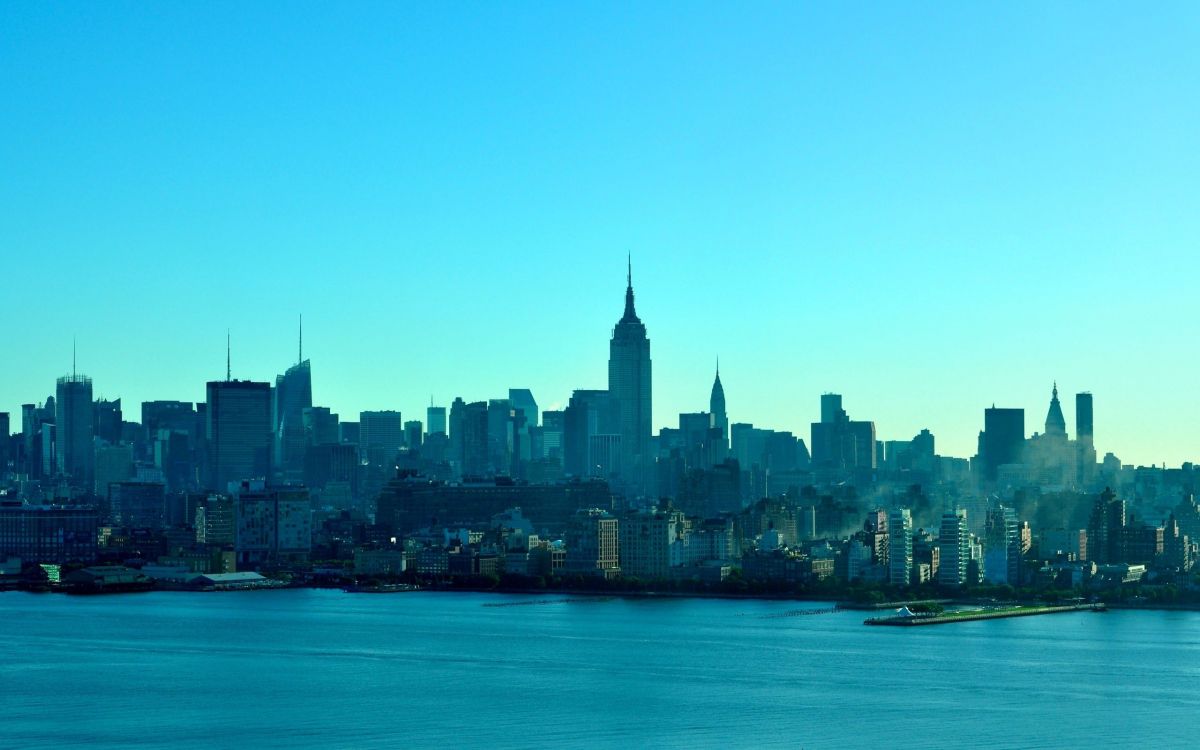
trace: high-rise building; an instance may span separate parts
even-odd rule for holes
[[[9,412],[0,412],[0,478],[2,478],[7,474],[11,458],[11,453],[10,446],[12,442],[10,416]]]
[[[465,477],[483,477],[488,475],[488,403],[483,401],[461,404],[460,412],[460,424],[453,428],[457,434],[452,437],[452,443],[456,443],[456,450],[461,457],[461,474]],[[461,403],[460,398],[455,405]]]
[[[271,414],[271,385],[266,382],[226,380],[208,382],[207,387],[206,418],[206,434],[208,454],[208,474],[206,485],[209,489],[224,490],[229,484],[269,476],[273,437]]]
[[[1020,579],[1021,540],[1020,535],[1020,523],[1014,508],[1001,505],[988,510],[985,530],[984,547],[984,574],[988,583],[1019,585]]]
[[[615,470],[620,476],[626,453],[620,446],[623,437],[620,431],[622,415],[617,402],[608,391],[592,390],[575,390],[572,395],[563,414],[563,430],[562,434],[563,466],[565,472],[578,477],[594,476],[608,478],[609,472]]]
[[[713,429],[719,431],[719,444],[722,454],[719,458],[723,460],[729,448],[729,424],[726,409],[725,395],[720,378],[718,363],[710,395],[710,405],[711,425]]]
[[[1045,435],[1048,436],[1067,438],[1066,427],[1066,423],[1058,396],[1057,385],[1055,381],[1052,390],[1052,398],[1049,406],[1045,423]]]
[[[521,461],[527,461],[532,460],[530,434],[530,430],[539,427],[539,413],[537,403],[529,389],[517,388],[519,389],[509,389],[509,400],[514,411],[520,414],[514,414],[522,423],[518,431],[519,433],[518,456]]]
[[[1089,392],[1076,393],[1076,439],[1082,443],[1087,443],[1090,447],[1093,443],[1093,395]]]
[[[402,414],[398,411],[386,410],[382,411],[360,411],[359,428],[359,441],[361,454],[368,463],[381,466],[393,466],[398,452],[404,445],[405,438]]]
[[[995,481],[999,467],[1003,465],[1021,463],[1025,437],[1024,418],[1024,410],[1017,408],[998,408],[995,406],[985,409],[985,426],[981,438],[981,457],[983,465],[984,478],[989,481]]]
[[[636,493],[645,492],[653,458],[651,454],[652,416],[652,401],[650,345],[645,327],[635,311],[630,265],[628,271],[624,314],[614,328],[610,346],[608,389],[619,410],[619,431],[621,442],[621,456],[619,474],[625,485]]]
[[[299,483],[303,481],[304,456],[307,440],[304,425],[304,410],[312,407],[312,393],[310,361],[301,360],[276,378],[272,407],[272,422],[274,433],[274,466],[278,477],[286,483]]]
[[[842,406],[842,397],[838,394],[827,393],[821,396],[821,407],[822,421],[811,424],[812,463],[819,468],[840,470],[861,469],[876,469],[878,464],[874,421],[851,421]]]
[[[893,586],[908,586],[912,579],[913,555],[912,520],[911,511],[907,508],[894,508],[889,512],[888,523],[889,534],[888,545],[888,558],[889,581]]]
[[[411,420],[404,423],[405,441],[406,446],[411,450],[419,450],[423,442],[423,424],[418,420]]]
[[[57,470],[90,488],[93,482],[92,469],[93,456],[94,418],[91,379],[86,376],[73,374],[57,379],[55,423]]]
[[[94,437],[113,445],[121,442],[123,417],[121,403],[121,399],[110,401],[103,398],[94,402],[93,425]]]
[[[943,513],[941,520],[938,545],[940,560],[937,582],[944,586],[961,586],[967,582],[968,566],[971,560],[971,539],[967,524],[967,515],[964,509]]]
[[[561,462],[563,457],[564,412],[560,410],[548,410],[542,412],[542,430],[543,452],[544,457],[551,459],[556,459]]]
[[[339,443],[339,415],[330,411],[328,407],[311,407],[303,409],[303,422],[306,446],[326,445]]]
[[[427,413],[426,430],[429,435],[440,433],[447,434],[447,415],[446,408],[431,405],[427,409]]]

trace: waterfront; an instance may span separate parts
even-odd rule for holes
[[[357,596],[329,590],[287,590],[228,594],[152,593],[100,598],[0,593],[0,745],[6,748],[97,747],[431,747],[441,745],[507,747],[749,746],[822,748],[911,744],[923,747],[1073,747],[1180,746],[1192,738],[1191,721],[1200,707],[1200,613],[1147,611],[1089,612],[960,623],[938,628],[867,628],[859,611],[787,616],[829,604],[787,601],[568,597],[415,592],[392,596]]]

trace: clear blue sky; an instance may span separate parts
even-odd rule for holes
[[[907,438],[928,426],[942,454],[971,455],[985,405],[1022,406],[1039,431],[1056,377],[1072,433],[1075,390],[1095,392],[1097,447],[1139,464],[1198,459],[1197,246],[1200,235],[1200,5],[1189,3],[706,4],[702,3],[5,3],[0,5],[0,241],[5,285],[0,410],[45,397],[70,366],[72,336],[99,395],[127,398],[134,420],[142,399],[204,399],[203,381],[223,376],[226,327],[233,328],[235,377],[269,379],[294,361],[296,317],[303,312],[316,401],[343,413],[394,407],[421,418],[428,399],[500,397],[510,387],[530,387],[544,409],[565,402],[573,388],[605,387],[608,334],[621,312],[626,252],[632,252],[638,308],[653,341],[655,427],[675,423],[677,412],[704,409],[718,353],[732,419],[807,435],[822,391],[841,391],[852,418],[875,420],[881,439]]]

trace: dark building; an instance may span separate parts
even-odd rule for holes
[[[635,310],[630,267],[628,272],[624,314],[614,328],[610,344],[608,391],[616,403],[619,414],[619,473],[623,483],[637,494],[645,492],[652,461],[650,446],[652,431],[652,401],[650,344],[645,327]]]
[[[1022,451],[1025,438],[1024,409],[998,408],[994,406],[985,410],[985,426],[980,445],[985,480],[992,481],[996,480],[998,468],[1002,465],[1020,463],[1022,459]]]
[[[871,470],[877,468],[875,425],[869,421],[851,421],[841,405],[842,399],[839,394],[824,394],[821,398],[821,422],[811,424],[812,463],[819,468],[842,470],[864,469]]]
[[[273,466],[278,479],[287,483],[299,483],[303,481],[304,453],[307,442],[304,417],[305,410],[312,407],[311,369],[309,360],[302,360],[287,369],[284,374],[277,376],[272,401],[272,424],[274,435],[274,447]]]
[[[452,429],[451,442],[455,453],[459,456],[461,475],[465,477],[483,477],[488,474],[489,462],[489,436],[488,403],[480,401],[466,404],[457,399],[454,406],[458,407],[458,425],[453,424],[454,420],[452,415]]]
[[[95,437],[115,446],[122,441],[122,430],[123,424],[121,398],[113,401],[102,399],[94,402],[93,418],[94,422],[93,429]]]
[[[1087,560],[1100,564],[1113,564],[1127,562],[1126,540],[1127,517],[1125,500],[1117,499],[1111,489],[1107,488],[1096,498],[1087,528]]]
[[[159,483],[139,482],[115,482],[108,485],[108,501],[113,522],[117,525],[135,528],[162,529],[165,525],[166,509],[164,485]]]
[[[271,388],[269,383],[247,381],[228,380],[208,382],[207,387],[207,423],[208,475],[206,484],[209,489],[223,490],[230,484],[254,478],[265,478],[269,475],[272,444],[271,407]]]
[[[1076,393],[1076,439],[1082,443],[1087,443],[1090,447],[1093,443],[1093,395],[1088,392]]]
[[[607,391],[595,390],[575,390],[572,395],[562,417],[562,447],[564,472],[572,476],[609,478],[614,472],[619,473],[625,453],[620,449],[623,438],[621,434],[621,414],[619,402]]]
[[[98,538],[98,516],[95,508],[78,506],[26,506],[15,503],[0,503],[0,557],[16,557],[27,563],[63,564],[70,563],[90,563],[96,559]]]
[[[88,487],[92,487],[94,420],[91,379],[85,376],[73,374],[59,378],[57,382],[55,430],[56,434],[55,444],[58,471]]]

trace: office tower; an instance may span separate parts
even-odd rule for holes
[[[312,393],[310,361],[301,360],[276,378],[273,394],[272,421],[274,436],[274,466],[277,477],[286,483],[299,483],[303,481],[304,455],[307,441],[304,425],[304,410],[312,407]]]
[[[440,433],[447,434],[447,413],[445,407],[439,407],[431,405],[427,410],[427,417],[426,430],[429,435]]]
[[[630,264],[627,274],[627,285],[624,314],[614,328],[610,346],[608,389],[619,410],[619,432],[621,443],[619,475],[628,487],[636,492],[645,492],[650,465],[653,459],[650,452],[652,410],[650,345],[645,327],[636,314]]]
[[[523,422],[519,430],[518,458],[522,461],[529,461],[533,458],[531,450],[530,430],[539,427],[539,412],[537,403],[529,389],[509,389],[509,399],[515,412],[520,412],[520,417]]]
[[[464,477],[480,478],[488,475],[489,419],[488,402],[480,401],[462,405],[460,411],[461,422],[457,429],[458,436],[451,439],[458,442],[457,450],[461,456],[461,472]]]
[[[591,390],[575,390],[572,395],[563,414],[563,442],[564,472],[579,477],[594,476],[608,478],[614,471],[621,476],[622,462],[628,454],[619,445],[623,439],[621,431],[623,415],[618,402],[609,391]]]
[[[129,445],[118,445],[98,444],[95,448],[94,469],[94,483],[93,492],[97,497],[104,498],[109,496],[109,484],[130,480],[134,474],[134,465],[132,449]]]
[[[514,445],[512,424],[514,415],[511,402],[507,399],[489,399],[488,404],[488,454],[489,474],[508,474],[512,460]]]
[[[912,522],[911,511],[907,508],[895,508],[890,511],[888,518],[889,537],[888,542],[888,558],[889,583],[898,586],[906,586],[910,584],[912,577],[913,555]]]
[[[423,426],[421,422],[417,420],[412,420],[404,423],[405,443],[406,447],[411,450],[418,450],[422,446],[423,440]]]
[[[1089,391],[1076,394],[1076,439],[1082,443],[1086,443],[1089,447],[1093,445],[1093,396]]]
[[[162,429],[188,433],[194,432],[196,424],[196,412],[192,402],[170,401],[151,401],[141,403],[141,422],[148,439],[152,439],[157,432]]]
[[[2,478],[7,474],[11,457],[11,452],[10,447],[12,443],[10,416],[9,412],[0,412],[0,478]]]
[[[1126,562],[1126,530],[1128,519],[1126,504],[1123,499],[1117,499],[1111,488],[1107,488],[1096,498],[1086,531],[1087,553],[1087,560],[1101,564],[1113,564]]]
[[[385,411],[360,411],[359,428],[359,442],[361,454],[369,464],[381,466],[393,466],[398,452],[404,445],[405,436],[402,416],[399,411],[383,410]]]
[[[842,398],[841,394],[827,393],[821,395],[820,399],[821,415],[821,423],[830,424],[847,420],[847,416],[842,407]]]
[[[718,438],[721,455],[717,460],[723,460],[729,448],[729,424],[726,412],[725,396],[719,373],[719,364],[718,364],[710,395],[710,411],[712,428],[719,431]]]
[[[121,442],[123,418],[122,414],[121,399],[111,401],[100,399],[94,403],[93,428],[95,437],[108,443],[114,445]]]
[[[306,446],[310,446],[336,444],[340,442],[339,415],[330,411],[328,407],[310,407],[303,410],[303,422]]]
[[[74,374],[58,378],[55,423],[57,468],[59,472],[72,478],[87,487],[91,487],[93,479],[92,475],[94,420],[91,379],[82,375]]]
[[[564,412],[560,410],[548,410],[542,412],[542,432],[543,456],[550,459],[556,459],[561,462],[563,457]]]
[[[1002,465],[1020,463],[1025,436],[1023,409],[999,408],[993,406],[985,410],[985,427],[981,437],[982,458],[984,470],[984,478],[990,481],[996,480],[998,468]]]
[[[1063,415],[1058,397],[1057,385],[1055,381],[1052,391],[1052,397],[1045,423],[1045,435],[1049,436],[1067,438],[1065,417]]]
[[[988,510],[985,532],[984,568],[985,578],[989,583],[1019,585],[1020,581],[1020,560],[1022,555],[1020,532],[1020,523],[1014,508],[1001,505]]]
[[[271,396],[271,385],[266,382],[227,380],[207,382],[206,419],[206,433],[208,460],[206,487],[223,492],[229,484],[268,476],[273,442]]]
[[[961,509],[942,514],[938,545],[940,560],[937,583],[944,586],[961,586],[967,582],[968,566],[971,560],[971,541],[968,529],[966,511]]]
[[[356,449],[360,444],[360,423],[356,421],[339,421],[338,430],[339,442],[343,444],[350,444],[356,446]]]
[[[463,422],[466,404],[461,397],[456,397],[452,403],[449,412],[448,426],[450,442],[449,442],[448,459],[461,468],[464,460],[463,449],[464,440],[463,429]]]
[[[879,465],[876,447],[875,424],[870,421],[851,421],[842,406],[842,397],[838,394],[822,394],[821,399],[822,422],[811,423],[812,463],[821,468],[840,470],[863,469],[875,469]]]

